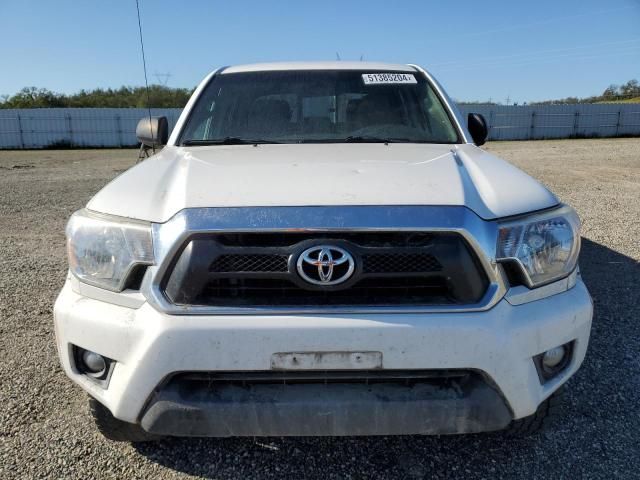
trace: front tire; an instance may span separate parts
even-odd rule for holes
[[[544,401],[540,405],[534,414],[517,420],[512,421],[510,425],[506,428],[505,433],[510,436],[519,437],[526,437],[543,431],[550,427],[556,421],[559,416],[559,412],[563,394],[563,387],[561,387]]]
[[[113,441],[137,443],[138,442],[145,442],[158,440],[161,438],[147,432],[140,426],[136,424],[125,422],[114,417],[108,409],[94,398],[90,398],[89,403],[90,412],[97,428],[104,437]]]

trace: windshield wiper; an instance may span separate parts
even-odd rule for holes
[[[192,139],[183,141],[182,144],[184,146],[195,146],[218,145],[241,145],[274,144],[281,143],[274,141],[259,139],[245,139],[238,137],[226,137],[222,139],[214,139],[202,140]]]
[[[383,138],[371,136],[348,136],[342,140],[347,143],[406,143],[410,142],[410,139],[402,138]]]

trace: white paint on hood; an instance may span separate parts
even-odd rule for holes
[[[448,205],[467,206],[485,220],[520,214],[553,206],[558,203],[557,198],[537,181],[510,164],[472,145],[408,144],[268,144],[263,145],[180,147],[168,146],[160,153],[126,171],[102,189],[88,204],[88,208],[99,212],[155,222],[165,222],[183,208],[210,207],[358,205]]]

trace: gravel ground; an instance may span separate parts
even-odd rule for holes
[[[605,478],[637,478],[640,470],[640,366],[638,354],[640,350],[640,241],[640,139],[490,143],[487,148],[525,169],[578,209],[585,225],[581,268],[596,305],[591,345],[584,365],[570,383],[563,407],[563,418],[552,431],[516,441],[498,434],[457,437],[425,437],[190,440],[177,439],[139,446],[106,442],[96,431],[88,415],[86,396],[65,377],[58,364],[53,339],[52,305],[66,275],[63,229],[67,218],[107,181],[133,164],[137,152],[130,150],[38,151],[0,151],[0,405],[0,478],[270,478]]]

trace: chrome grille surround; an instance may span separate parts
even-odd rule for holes
[[[166,223],[152,225],[156,265],[148,269],[142,288],[149,303],[162,312],[175,315],[271,314],[322,313],[404,313],[481,311],[490,309],[505,295],[506,283],[501,267],[495,262],[495,248],[498,230],[496,221],[485,221],[468,208],[457,206],[337,206],[303,207],[224,207],[185,209],[179,212]],[[476,255],[490,282],[485,295],[477,304],[463,305],[339,306],[245,307],[189,306],[172,304],[163,294],[160,283],[182,244],[192,235],[198,233],[321,232],[352,232],[392,231],[456,232],[464,237]]]

